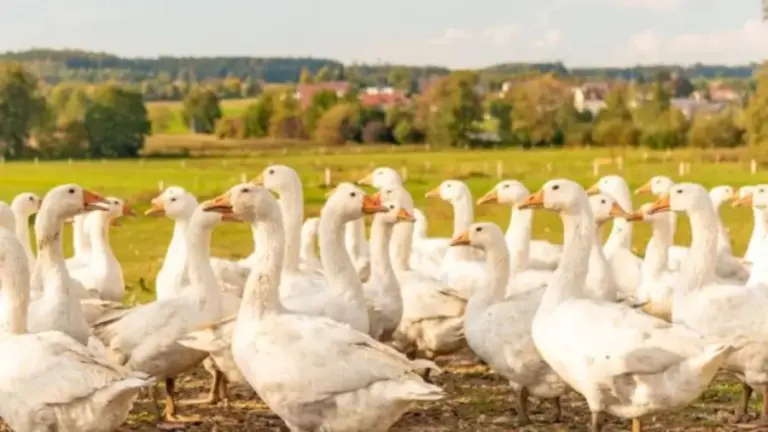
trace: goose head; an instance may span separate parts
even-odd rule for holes
[[[108,209],[106,200],[99,195],[75,184],[65,184],[53,188],[43,197],[39,212],[62,222],[79,214],[95,210],[104,211]]]
[[[482,250],[486,250],[492,247],[502,248],[506,249],[506,244],[504,238],[504,234],[499,226],[493,223],[487,222],[477,223],[471,224],[467,230],[453,237],[449,246],[470,246]]]
[[[41,200],[35,193],[25,192],[16,196],[11,203],[11,208],[22,216],[27,218],[38,212],[41,204]]]
[[[732,187],[727,185],[723,185],[712,188],[709,193],[710,197],[715,208],[719,208],[722,204],[735,198],[736,196]]]
[[[527,198],[519,207],[521,209],[544,209],[554,211],[560,213],[569,213],[576,212],[589,205],[589,201],[583,188],[578,183],[565,179],[556,179],[549,181],[537,192]]]
[[[663,194],[668,192],[670,188],[675,184],[669,177],[665,176],[654,176],[646,183],[635,190],[635,194],[651,194],[655,196],[659,196]]]
[[[271,165],[264,169],[262,173],[252,181],[253,184],[264,187],[274,192],[279,193],[288,190],[300,180],[295,170],[285,165],[275,164],[277,165]]]
[[[359,188],[349,183],[341,183],[330,193],[320,214],[331,212],[342,222],[345,223],[359,219],[365,215],[386,212],[387,210],[381,205],[380,194],[373,197],[367,195]]]
[[[625,219],[631,222],[637,222],[641,221],[653,224],[658,221],[659,222],[667,222],[668,220],[664,218],[664,213],[651,213],[651,209],[654,203],[645,203],[638,208],[638,209],[628,215],[630,216]]]
[[[280,210],[275,196],[268,190],[250,183],[244,183],[233,187],[228,191],[221,195],[205,202],[200,206],[204,213],[218,213],[225,215],[229,218],[253,223],[271,218],[281,219]]]
[[[603,194],[597,194],[589,196],[590,205],[596,222],[599,226],[609,221],[614,218],[619,218],[628,219],[632,216],[624,210],[614,199],[607,195]]]
[[[438,197],[445,201],[448,201],[454,203],[461,199],[470,196],[470,190],[464,182],[457,180],[447,180],[442,182],[439,186],[431,190],[425,194],[425,197]]]
[[[388,200],[384,200],[381,205],[385,210],[385,211],[375,215],[376,220],[380,220],[389,225],[393,225],[399,222],[413,222],[417,219],[410,212],[401,205],[400,196],[392,194]],[[379,192],[370,197],[374,200],[382,201]]]
[[[0,201],[0,227],[11,231],[15,231],[15,217],[13,212],[11,208],[7,203]]]
[[[105,202],[107,210],[104,215],[110,222],[113,226],[120,226],[118,219],[124,216],[136,216],[135,211],[121,199],[116,197],[106,197]]]
[[[369,174],[357,182],[358,185],[366,185],[371,186],[377,189],[381,189],[389,185],[402,186],[402,180],[398,172],[394,169],[390,167],[378,167]]]
[[[601,193],[616,197],[622,194],[628,194],[628,187],[625,180],[620,175],[609,175],[603,177],[596,183],[586,190],[587,194],[590,195]]]
[[[498,183],[492,190],[487,193],[477,201],[477,206],[485,203],[496,202],[500,204],[507,204],[516,207],[524,202],[525,200],[530,194],[528,190],[521,182],[513,180],[505,180]]]
[[[735,207],[741,205],[738,201],[742,200],[748,196],[754,194],[756,189],[759,186],[751,185],[746,185],[739,188],[737,192],[737,196],[731,204]]]
[[[197,208],[198,204],[196,198],[184,189],[178,186],[171,186],[151,201],[151,206],[144,215],[166,216],[173,220],[190,218]]]
[[[743,191],[739,199],[735,200],[733,204],[735,206],[750,206],[760,210],[764,210],[768,209],[768,184],[760,184],[762,185],[750,186],[749,191]]]
[[[654,202],[649,210],[649,214],[654,214],[669,211],[690,213],[700,210],[712,209],[713,207],[709,194],[703,186],[693,183],[681,183],[673,186],[668,193],[661,196]]]

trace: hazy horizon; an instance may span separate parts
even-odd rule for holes
[[[568,67],[627,67],[662,64],[688,66],[696,63],[733,66],[759,63],[768,58],[768,23],[762,22],[761,0],[747,0],[731,3],[714,0],[543,0],[535,4],[519,0],[478,0],[470,4],[453,0],[390,1],[386,7],[363,12],[353,0],[329,0],[323,3],[301,0],[262,6],[243,0],[226,0],[214,3],[197,0],[167,0],[160,4],[142,0],[124,3],[113,0],[71,0],[65,3],[52,0],[9,0],[8,11],[0,16],[0,51],[19,51],[36,48],[73,49],[104,52],[125,57],[214,57],[218,56],[326,58],[351,63],[446,66],[452,68],[479,68],[502,63],[562,62]]]

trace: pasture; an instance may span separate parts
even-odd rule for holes
[[[196,194],[201,201],[221,193],[245,178],[252,179],[270,163],[281,163],[295,168],[304,182],[305,217],[318,215],[324,201],[326,169],[330,170],[332,184],[360,179],[376,166],[385,165],[407,172],[406,186],[414,197],[417,206],[428,216],[430,236],[451,236],[452,212],[449,204],[436,199],[424,199],[424,194],[447,178],[465,180],[477,199],[495,185],[499,169],[503,178],[519,179],[533,192],[550,178],[568,177],[587,187],[597,180],[593,173],[593,159],[607,157],[606,151],[590,150],[547,151],[396,151],[382,148],[374,152],[264,152],[236,158],[158,159],[115,161],[8,162],[0,165],[0,199],[10,201],[16,193],[28,191],[42,195],[52,186],[72,181],[108,196],[122,197],[142,215],[160,186],[180,185]],[[564,423],[548,424],[553,409],[549,404],[532,402],[533,427],[517,428],[514,396],[505,382],[466,353],[439,362],[450,366],[435,380],[451,395],[447,400],[420,406],[401,420],[394,431],[517,430],[583,430],[590,417],[579,394],[572,394],[563,401]],[[626,151],[621,169],[612,163],[600,166],[600,175],[621,173],[635,189],[654,175],[665,174],[677,181],[699,182],[708,187],[724,184],[735,186],[768,182],[768,169],[752,174],[748,157],[732,157],[715,164],[711,155],[703,152],[694,156],[686,152],[668,154]],[[110,232],[112,246],[123,267],[129,300],[148,301],[153,297],[154,281],[171,236],[172,222],[164,218],[140,216],[126,219]],[[737,398],[735,381],[721,375],[699,401],[684,411],[650,419],[645,425],[648,431],[677,430],[734,430],[725,420]],[[246,390],[232,389],[229,407],[181,407],[185,413],[192,409],[206,418],[205,424],[188,428],[195,431],[280,430],[282,423]],[[253,249],[249,226],[227,222],[214,233],[212,253],[217,256],[235,258],[246,257]],[[742,255],[752,229],[752,211],[725,205],[721,213],[733,239],[735,255]],[[538,211],[534,218],[534,237],[561,242],[561,224],[556,215]],[[487,204],[475,207],[475,220],[494,221],[506,229],[510,210],[504,206]],[[197,375],[181,379],[184,400],[194,398],[207,390],[207,374],[201,369]],[[142,398],[124,430],[156,430],[148,423],[150,403]],[[649,227],[641,223],[635,228],[634,249],[641,255],[649,237]],[[676,243],[687,244],[691,236],[685,218],[679,219]],[[605,430],[627,430],[630,424],[612,419]],[[679,161],[691,161],[690,174],[678,176]],[[70,228],[65,229],[66,255],[71,254]],[[633,198],[636,207],[652,198],[645,196]]]
[[[146,104],[147,110],[151,120],[154,114],[161,112],[165,112],[168,117],[167,131],[164,133],[173,134],[184,134],[189,133],[188,126],[184,122],[182,116],[182,101],[153,101]],[[242,99],[229,99],[220,101],[220,106],[223,118],[233,117],[242,115],[250,104],[254,102],[254,98],[246,98]]]

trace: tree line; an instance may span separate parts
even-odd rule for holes
[[[291,86],[264,88],[242,114],[224,117],[216,88],[201,83],[191,85],[181,104],[183,122],[199,133],[214,134],[222,138],[262,138],[311,140],[323,146],[340,145],[350,142],[408,144],[428,143],[434,147],[513,147],[644,146],[655,150],[686,146],[709,147],[761,146],[768,138],[768,70],[760,69],[755,75],[755,89],[747,94],[744,104],[731,104],[719,110],[703,110],[689,119],[671,103],[671,97],[692,89],[677,79],[658,79],[640,84],[636,81],[617,84],[609,92],[603,109],[594,117],[589,111],[578,112],[574,104],[573,87],[553,73],[520,75],[505,93],[478,91],[479,73],[472,71],[451,72],[406,103],[386,109],[362,105],[355,87],[342,96],[330,90],[315,93],[308,108],[302,109]],[[136,157],[141,150],[148,135],[162,132],[163,119],[151,116],[140,91],[118,82],[95,84],[64,82],[50,88],[39,85],[39,78],[19,64],[0,65],[0,150],[6,158],[31,156],[58,157]]]

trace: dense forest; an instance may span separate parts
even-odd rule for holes
[[[358,64],[346,65],[334,59],[277,57],[273,58],[247,57],[186,57],[126,58],[107,53],[91,52],[79,50],[58,50],[37,49],[25,51],[0,53],[0,61],[16,61],[49,83],[69,81],[101,82],[112,79],[128,83],[136,83],[161,76],[191,82],[225,78],[230,76],[274,83],[297,82],[305,69],[314,74],[322,69],[331,70],[333,78],[359,81],[369,84],[383,83],[396,71],[405,72],[415,79],[451,73],[448,68],[437,66],[408,66],[384,64],[374,65]],[[490,78],[529,72],[554,73],[559,77],[622,79],[640,79],[654,77],[660,72],[676,72],[691,79],[734,78],[750,78],[757,64],[734,66],[696,64],[691,66],[665,65],[618,68],[570,68],[559,62],[546,63],[504,63],[490,66],[477,71],[482,76]]]

